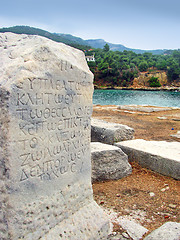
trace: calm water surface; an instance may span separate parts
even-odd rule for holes
[[[108,105],[131,105],[129,104],[144,105],[161,106],[168,107],[180,107],[180,92],[160,91],[148,91],[128,90],[94,90],[93,100],[93,104]]]

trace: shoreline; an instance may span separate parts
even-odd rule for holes
[[[106,105],[98,104],[93,104],[93,108],[99,107],[100,108],[115,108],[113,109],[117,108],[125,110],[128,110],[129,106],[131,108],[133,108],[130,110],[138,112],[141,111],[140,108],[143,108],[148,110],[148,108],[149,108],[153,109],[151,108],[157,109],[153,112],[161,111],[176,110],[180,110],[180,107],[168,106],[148,105],[150,104],[121,104],[123,105],[119,104],[118,105],[112,104],[104,104]],[[136,109],[132,109],[134,108],[136,108]],[[145,112],[147,111],[145,110],[144,110]],[[139,108],[139,111],[138,109]],[[158,109],[160,110],[157,110]]]
[[[167,87],[169,86],[163,87],[159,87],[155,88],[149,87],[135,87],[137,88],[131,87],[105,87],[94,85],[94,89],[97,90],[133,90],[137,91],[135,90],[144,91],[175,91],[180,92],[180,87]]]

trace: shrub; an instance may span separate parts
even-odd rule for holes
[[[148,81],[150,87],[160,87],[161,85],[158,79],[158,77],[151,77]]]

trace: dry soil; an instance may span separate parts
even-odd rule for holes
[[[165,222],[170,221],[180,222],[180,182],[170,177],[164,176],[147,169],[141,167],[137,163],[133,162],[132,165],[133,170],[132,174],[122,179],[111,181],[98,182],[93,184],[94,198],[98,204],[104,208],[117,213],[117,217],[123,216],[129,219],[133,219],[138,222],[151,231],[159,227]],[[162,140],[169,141],[180,141],[180,138],[171,137],[180,130],[180,109],[177,109],[165,111],[151,112],[151,113],[135,111],[118,110],[116,106],[104,106],[96,105],[93,109],[93,117],[111,122],[113,122],[127,125],[130,127],[134,128],[135,132],[134,138],[137,139],[153,140],[162,141]],[[119,232],[123,231],[118,224],[114,223],[114,231]]]

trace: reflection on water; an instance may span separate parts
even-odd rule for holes
[[[96,90],[94,91],[93,100],[93,104],[108,105],[129,105],[131,104],[142,105],[162,106],[167,107],[180,107],[180,92],[160,91],[148,91],[128,90]]]

